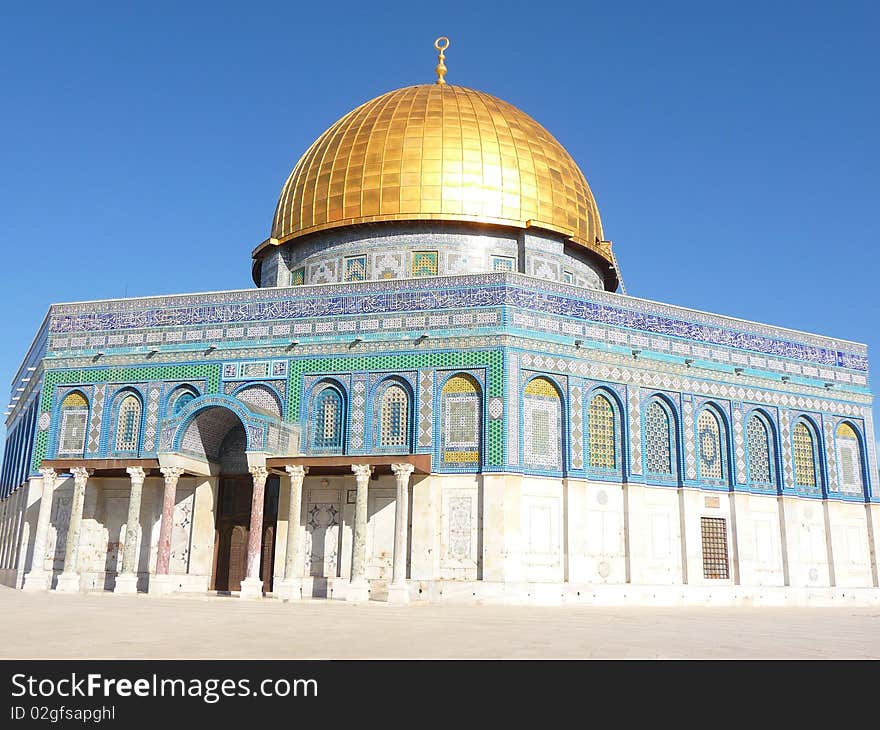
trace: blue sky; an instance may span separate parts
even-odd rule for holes
[[[351,108],[389,89],[433,80],[435,36],[449,35],[448,81],[499,95],[535,117],[564,144],[587,175],[632,295],[869,343],[873,362],[880,347],[876,290],[880,270],[878,198],[880,159],[877,33],[880,9],[870,2],[616,2],[270,3],[269,2],[7,3],[0,14],[0,245],[5,253],[0,298],[4,314],[0,377],[11,380],[50,302],[249,287],[250,250],[267,236],[279,189],[298,157],[316,136]]]

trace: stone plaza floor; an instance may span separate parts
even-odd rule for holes
[[[234,597],[202,596],[155,597],[144,595],[25,593],[0,586],[0,658],[636,658],[880,658],[880,608],[698,608],[562,607],[438,604],[389,605],[384,603],[351,604],[340,601],[283,602],[276,600],[244,601]]]

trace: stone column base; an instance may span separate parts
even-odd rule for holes
[[[246,578],[241,582],[240,597],[243,599],[259,599],[263,597],[263,581],[258,578]]]
[[[364,602],[369,600],[369,585],[366,579],[362,578],[350,582],[346,595],[345,600],[351,602]]]
[[[159,574],[149,576],[148,589],[148,593],[152,595],[166,595],[175,592],[177,588],[177,581],[175,577],[167,574]]]
[[[388,588],[387,599],[387,603],[400,604],[405,604],[410,602],[409,586],[405,582],[400,584],[390,584]]]
[[[273,592],[276,597],[285,600],[299,600],[302,596],[302,580],[298,578],[275,580]]]
[[[136,574],[130,573],[128,574],[124,573],[117,575],[113,591],[113,592],[119,594],[136,594],[138,580]]]
[[[59,577],[56,585],[55,590],[59,592],[71,592],[73,593],[80,592],[81,588],[81,577],[79,573],[69,572],[63,572]]]
[[[45,571],[39,572],[32,571],[25,575],[22,591],[45,591],[49,590],[51,582],[51,574]]]

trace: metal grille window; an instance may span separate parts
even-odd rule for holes
[[[649,473],[661,475],[672,475],[672,469],[670,426],[670,421],[667,410],[655,399],[649,404],[645,414],[645,430],[646,468]]]
[[[88,416],[88,402],[84,395],[78,392],[71,392],[62,403],[62,408],[61,434],[58,452],[67,455],[82,455],[84,451]]]
[[[319,394],[315,402],[315,419],[313,427],[313,445],[319,449],[339,449],[342,445],[342,397],[333,387],[326,387]]]
[[[588,413],[589,423],[589,450],[590,466],[594,468],[609,469],[616,469],[615,420],[615,416],[613,408],[607,397],[598,394],[591,399]]]
[[[707,408],[700,413],[698,420],[698,429],[700,460],[700,477],[706,479],[722,479],[724,475],[721,430],[717,416]]]
[[[124,397],[119,407],[117,423],[116,440],[116,451],[137,451],[139,430],[141,415],[141,407],[140,400],[134,395],[129,395]]]
[[[380,446],[386,447],[393,446],[406,446],[408,442],[408,397],[403,388],[397,385],[387,387],[382,397],[380,428]]]
[[[756,414],[752,414],[749,419],[747,429],[748,451],[748,468],[749,478],[752,482],[768,484],[772,482],[771,471],[771,462],[769,436],[768,430],[762,419]]]
[[[726,518],[701,517],[703,568],[704,578],[711,579],[729,579],[729,567],[727,541]]]
[[[793,440],[795,471],[795,481],[798,486],[809,487],[816,487],[817,483],[816,472],[816,465],[813,436],[811,431],[803,421],[799,421],[794,428]]]

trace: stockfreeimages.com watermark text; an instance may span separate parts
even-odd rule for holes
[[[317,679],[303,679],[269,678],[255,681],[249,678],[231,679],[207,678],[190,678],[186,679],[161,677],[155,674],[132,679],[126,678],[106,677],[99,673],[79,674],[75,672],[61,678],[41,678],[21,673],[12,675],[12,698],[48,699],[63,698],[92,698],[97,697],[108,699],[138,697],[183,697],[198,698],[209,704],[218,703],[222,698],[263,697],[317,697],[318,689]]]

